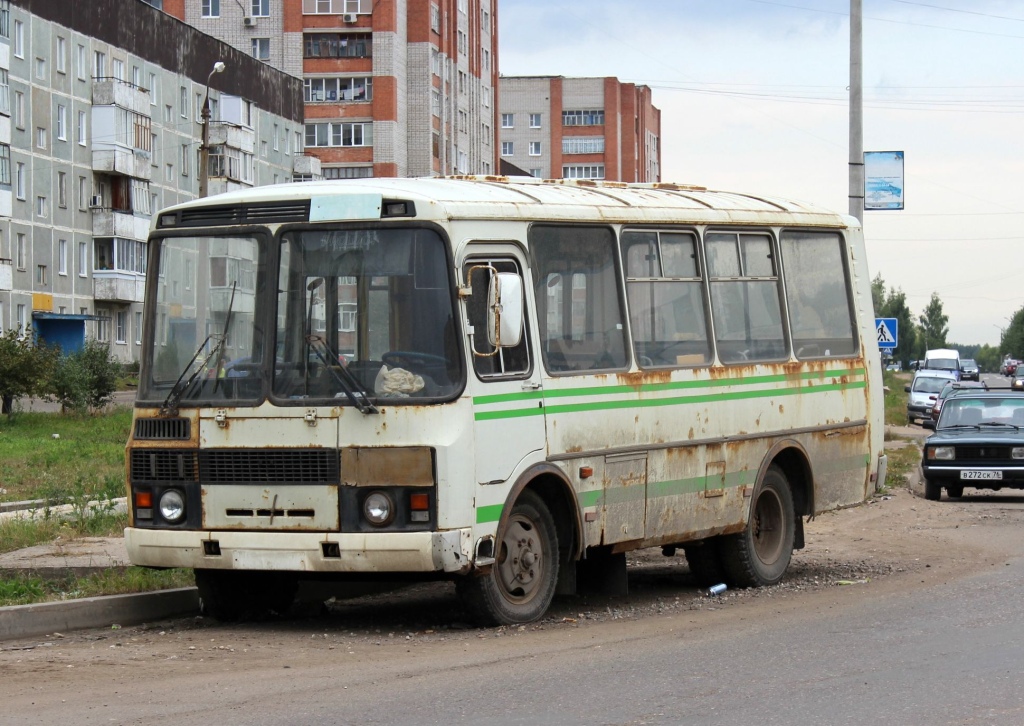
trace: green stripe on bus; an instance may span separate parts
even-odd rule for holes
[[[502,503],[501,504],[493,505],[478,507],[476,520],[477,524],[496,522],[500,520],[503,507]]]
[[[479,396],[472,398],[475,406],[499,403],[533,401],[548,398],[557,398],[608,395],[615,395],[715,387],[725,387],[739,385],[746,386],[793,381],[800,381],[847,376],[864,376],[865,368],[805,372],[798,375],[778,374],[731,379],[715,379],[642,384],[638,387],[625,385],[566,388]]]
[[[476,412],[474,418],[479,421],[524,417],[537,415],[638,408],[644,408],[775,397],[861,389],[866,387],[866,381],[856,381],[851,383],[814,386],[800,386],[759,390],[711,393],[702,395],[642,400],[643,399],[610,400],[573,404],[550,405],[543,407]]]

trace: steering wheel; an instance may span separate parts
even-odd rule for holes
[[[419,370],[435,368],[447,365],[447,359],[441,356],[414,351],[391,351],[381,355],[381,360],[390,367],[399,367],[411,370]]]

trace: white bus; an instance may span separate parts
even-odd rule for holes
[[[289,606],[301,579],[451,578],[468,609],[485,623],[520,623],[542,618],[554,595],[593,585],[622,590],[626,551],[651,547],[683,552],[698,583],[755,586],[779,582],[803,539],[803,518],[864,500],[884,478],[882,384],[865,250],[857,220],[798,203],[684,186],[484,177],[313,182],[255,188],[181,204],[156,215],[150,240],[141,376],[127,458],[130,521],[125,533],[130,560],[138,566],[193,568],[205,611],[220,619]]]

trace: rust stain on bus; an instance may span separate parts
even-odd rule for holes
[[[644,385],[669,383],[672,379],[672,370],[643,370],[643,371],[619,373],[615,374],[616,378],[620,384],[628,386],[640,393]]]

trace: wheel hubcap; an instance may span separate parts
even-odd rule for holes
[[[541,543],[532,521],[520,515],[514,515],[508,523],[501,545],[497,566],[497,579],[504,597],[512,602],[521,603],[529,601],[534,595],[542,579],[544,563],[544,555]]]
[[[752,537],[755,551],[759,559],[766,564],[774,564],[782,554],[784,534],[782,502],[773,490],[765,490],[760,493],[757,501],[752,524]]]

